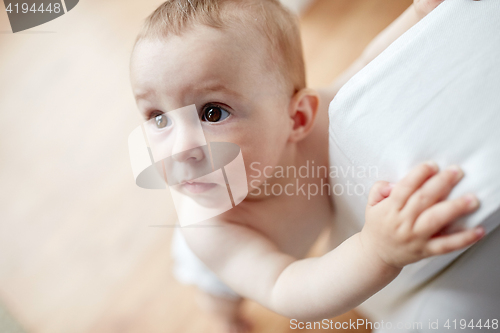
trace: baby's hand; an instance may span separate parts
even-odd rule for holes
[[[366,213],[366,223],[360,234],[360,238],[366,251],[377,254],[384,263],[392,267],[401,268],[406,265],[431,256],[445,254],[469,246],[481,238],[484,234],[484,230],[481,226],[447,235],[439,235],[439,232],[459,217],[475,211],[479,206],[479,202],[476,197],[470,194],[457,199],[443,201],[448,195],[452,189],[463,177],[463,172],[459,167],[453,166],[440,173],[437,164],[430,162],[421,165],[412,170],[405,178],[393,186],[387,182],[377,182],[370,191]]]
[[[414,0],[414,7],[416,11],[420,18],[424,17],[437,7],[440,4],[446,0]],[[476,0],[474,1],[478,1],[480,0]]]

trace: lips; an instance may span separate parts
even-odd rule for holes
[[[206,192],[216,187],[218,185],[215,183],[210,183],[198,182],[186,181],[181,183],[181,187],[189,192],[193,194],[198,194]]]

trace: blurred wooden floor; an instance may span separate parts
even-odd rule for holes
[[[25,32],[12,34],[2,4],[0,14],[0,300],[30,333],[108,333],[213,332],[209,318],[196,308],[193,288],[178,285],[171,276],[169,251],[172,229],[150,226],[172,222],[175,216],[166,192],[139,189],[134,184],[128,157],[127,136],[141,122],[128,84],[128,60],[132,44],[141,22],[160,2],[156,1],[85,0],[63,17]],[[328,84],[359,55],[366,44],[410,4],[411,0],[318,0],[305,14],[301,20],[309,82],[313,88]],[[255,322],[255,332],[272,333],[290,332],[288,319],[275,315],[255,304],[249,302],[244,309]],[[348,313],[339,320],[355,318],[356,313]]]

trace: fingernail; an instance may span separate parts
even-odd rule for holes
[[[454,176],[456,180],[460,180],[464,175],[463,171],[460,167],[456,165],[452,165],[447,168],[447,171],[451,172]]]
[[[430,168],[431,166],[432,170],[437,171],[439,170],[439,167],[436,162],[432,161],[427,161],[426,163]]]
[[[474,209],[472,208],[476,208],[479,206],[479,202],[476,196],[472,194],[468,194],[464,196],[464,198],[466,202],[467,203],[469,208]]]
[[[479,226],[475,228],[475,233],[479,236],[483,236],[485,233],[485,231],[483,227],[481,226]]]

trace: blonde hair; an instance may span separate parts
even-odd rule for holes
[[[280,74],[286,86],[293,86],[294,92],[306,87],[305,71],[300,34],[297,20],[295,16],[282,6],[278,0],[167,0],[154,11],[146,20],[136,40],[136,45],[141,39],[158,38],[165,38],[170,34],[179,35],[188,28],[197,24],[201,24],[217,29],[223,29],[237,25],[253,28],[265,37],[268,43],[271,60],[278,65]]]

